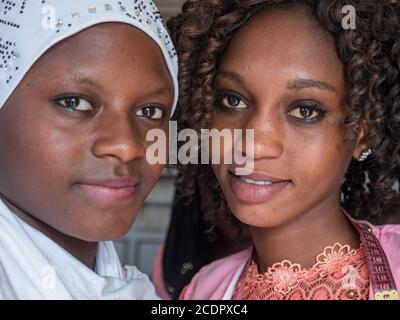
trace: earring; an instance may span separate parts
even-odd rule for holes
[[[358,161],[362,162],[366,160],[372,153],[372,151],[373,150],[369,149],[361,153],[360,157],[359,157]]]

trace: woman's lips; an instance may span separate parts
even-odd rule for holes
[[[231,173],[229,178],[231,187],[234,193],[239,200],[245,203],[252,204],[257,204],[265,202],[270,200],[279,193],[287,187],[291,182],[290,180],[284,180],[264,175],[265,174],[256,173],[249,176],[240,177]]]
[[[123,179],[119,180],[115,180],[93,181],[87,181],[80,183],[76,185],[80,191],[91,197],[95,198],[102,201],[126,201],[132,198],[136,193],[139,185],[139,181],[135,179]]]

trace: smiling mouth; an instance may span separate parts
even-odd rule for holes
[[[236,197],[242,202],[250,204],[257,204],[269,201],[284,190],[291,184],[292,181],[268,176],[264,174],[258,173],[254,173],[248,176],[238,176],[229,171],[229,177],[230,185]]]
[[[275,182],[270,181],[256,180],[254,180],[246,178],[239,176],[235,176],[237,177],[246,183],[262,186],[269,185],[271,185]]]

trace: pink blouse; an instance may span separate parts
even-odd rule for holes
[[[180,299],[189,300],[227,300],[232,299],[232,295],[245,265],[251,258],[253,248],[249,248],[233,255],[216,261],[202,268],[195,276],[189,285],[185,288],[181,294]],[[372,233],[379,242],[383,249],[388,261],[388,270],[393,275],[395,284],[400,288],[400,225],[394,225],[374,226],[366,222],[362,222],[369,227]],[[374,284],[370,276],[369,287],[369,295],[367,299],[372,300],[376,299],[372,284]],[[363,268],[358,268],[357,271],[360,276],[364,274]],[[374,270],[368,263],[368,268],[369,276]],[[392,298],[396,298],[397,294],[392,292]],[[359,288],[363,286],[360,283]],[[372,261],[375,258],[371,257]]]
[[[369,295],[369,278],[368,263],[365,251],[362,245],[359,249],[352,249],[347,245],[343,245],[336,243],[332,246],[328,246],[316,258],[315,264],[309,269],[302,268],[299,264],[293,263],[287,260],[275,264],[267,269],[266,273],[259,273],[257,266],[253,259],[248,263],[235,287],[232,299],[253,300],[367,300]]]

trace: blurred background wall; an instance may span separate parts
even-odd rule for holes
[[[180,10],[181,6],[184,1],[182,0],[154,0],[155,2],[158,6],[160,10],[164,17],[168,19],[170,17],[176,14]]]
[[[135,265],[144,273],[150,274],[158,246],[164,241],[170,218],[171,208],[174,192],[174,185],[175,175],[172,173],[165,172],[144,205],[133,227],[125,237],[115,243],[123,264]],[[166,19],[178,13],[184,0],[155,0],[161,12]]]

